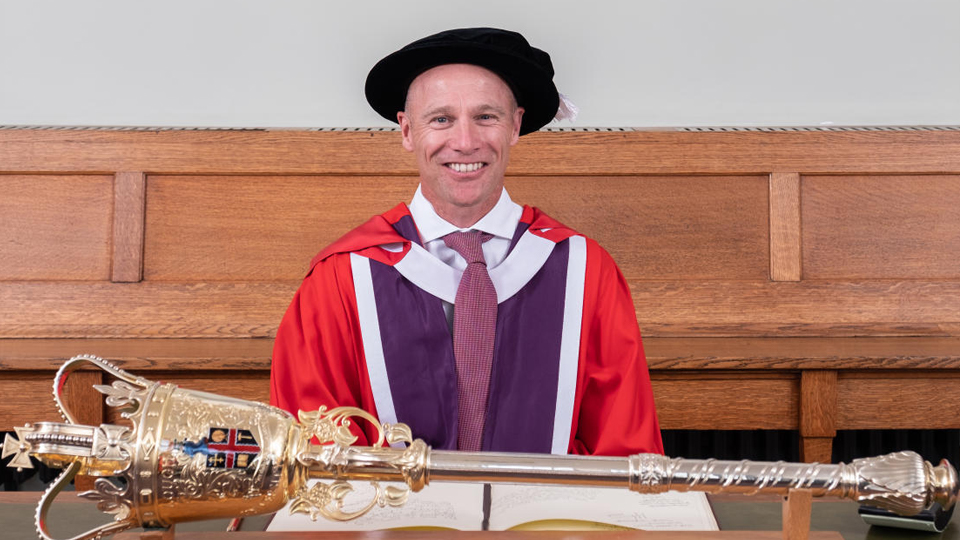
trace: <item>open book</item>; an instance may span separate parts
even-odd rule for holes
[[[599,488],[591,487],[463,484],[459,483],[436,483],[428,486],[418,493],[411,493],[406,504],[400,507],[373,508],[368,514],[349,522],[329,521],[321,517],[315,522],[303,514],[290,515],[288,507],[279,511],[267,527],[267,531],[351,531],[412,528],[421,529],[496,530],[594,530],[617,529],[672,530],[718,530],[717,523],[704,493],[671,492],[655,495],[644,495],[630,492],[625,488]],[[356,484],[356,491],[348,500],[345,510],[361,507],[374,496],[372,487]]]

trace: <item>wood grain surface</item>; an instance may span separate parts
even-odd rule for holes
[[[960,337],[770,337],[766,338],[744,337],[684,337],[672,338],[645,337],[644,344],[648,364],[652,370],[714,370],[718,369],[741,370],[821,370],[825,369],[844,370],[868,369],[873,370],[925,369],[937,370],[960,369]]]
[[[643,341],[649,367],[653,371],[714,371],[763,370],[784,371],[819,370],[868,370],[872,371],[923,370],[935,371],[960,369],[960,337],[865,337],[849,338],[815,337],[802,338],[706,337],[682,337],[678,338],[646,337]],[[102,339],[92,338],[0,339],[0,370],[56,370],[67,359],[81,353],[98,355],[115,362],[124,369],[149,371],[162,370],[269,370],[273,342],[271,338],[238,339],[234,338],[179,338],[145,339],[134,337]]]
[[[832,463],[832,455],[833,437],[822,437],[802,436],[800,442],[800,461],[808,463]]]
[[[543,209],[553,218],[598,241],[613,257],[628,280],[767,280],[769,272],[769,254],[768,181],[765,176],[674,176],[538,177],[511,177],[505,182],[512,198]]]
[[[700,335],[807,336],[823,335],[838,336],[859,336],[960,335],[960,281],[835,281],[805,280],[800,282],[758,282],[746,281],[724,282],[653,282],[631,281],[630,285],[641,329],[650,336]]]
[[[800,178],[798,173],[773,172],[770,176],[769,190],[770,198],[770,275],[773,281],[799,281],[802,275],[801,256]]]
[[[810,532],[812,493],[810,489],[790,489],[782,508],[783,540],[808,540]]]
[[[932,374],[905,372],[877,374],[869,372],[851,373],[841,373],[838,378],[837,429],[956,429],[960,428],[960,395],[957,391],[960,386],[960,372],[951,371]]]
[[[113,236],[112,282],[136,282],[142,280],[142,271],[144,226],[145,186],[145,175],[141,172],[119,172],[115,175],[114,184]]]
[[[763,377],[756,374],[745,373],[731,374],[716,374],[712,377],[695,375],[668,377],[652,374],[652,383],[661,429],[731,429],[798,429],[799,385],[798,377],[787,374]]]
[[[803,265],[805,277],[809,279],[877,279],[956,280],[960,278],[960,175],[936,175],[914,176],[890,175],[886,176],[804,176],[802,183],[803,213]]]
[[[63,362],[79,354],[90,354],[107,359],[122,369],[133,372],[193,370],[269,370],[273,339],[266,338],[258,339],[208,338],[204,339],[178,338],[155,339],[125,338],[98,339],[94,338],[67,338],[63,339],[0,339],[0,370],[45,370],[56,371]],[[141,373],[149,378],[149,373]]]
[[[281,318],[298,284],[281,282],[261,283],[143,283],[8,282],[0,284],[0,337],[51,338],[58,337],[272,337]]]
[[[103,280],[109,278],[110,262],[112,200],[112,177],[104,175],[0,175],[0,281],[15,280]]]
[[[529,134],[511,151],[510,175],[742,174],[767,174],[774,171],[809,173],[960,173],[960,132],[780,132],[700,133],[657,131],[631,132],[549,132]],[[104,131],[11,130],[0,132],[0,172],[42,172],[57,171],[111,173],[138,169],[148,173],[207,174],[275,174],[279,169],[288,174],[416,175],[415,159],[401,148],[399,132],[207,131],[108,132]]]
[[[801,373],[800,394],[800,437],[827,437],[831,438],[836,435],[838,390],[837,381],[837,371],[831,370],[806,370]]]
[[[415,178],[397,177],[263,176],[172,176],[154,175],[149,178],[147,189],[145,279],[160,281],[243,281],[300,280],[305,276],[310,260],[324,247],[374,215],[388,210],[400,202],[409,202],[418,183]]]
[[[148,193],[145,279],[172,281],[301,279],[313,254],[373,215],[409,199],[416,186],[416,179],[399,177],[351,177],[348,183],[337,177],[222,177],[150,176]],[[765,177],[580,177],[532,178],[512,177],[506,181],[514,199],[545,209],[552,217],[598,240],[614,256],[629,279],[765,279],[768,273],[767,186]],[[231,196],[229,205],[223,202],[225,192]]]
[[[611,131],[531,134],[514,149],[506,183],[515,201],[539,206],[562,222],[598,240],[617,259],[631,289],[646,348],[664,429],[800,429],[804,460],[827,457],[835,429],[890,428],[958,428],[960,368],[960,132],[847,132],[707,133]],[[272,338],[311,257],[323,246],[374,214],[411,199],[416,182],[415,160],[401,148],[397,132],[209,131],[126,132],[53,130],[0,130],[0,392],[3,424],[56,419],[49,393],[52,374],[64,359],[82,352],[102,355],[148,377],[247,399],[267,400]],[[90,388],[71,398],[91,421],[104,410]],[[84,369],[74,381],[93,382],[100,374]]]
[[[66,412],[79,424],[98,426],[104,417],[104,401],[102,396],[90,391],[94,385],[102,384],[104,380],[104,373],[100,371],[76,371],[68,376],[60,394]]]
[[[641,330],[648,336],[912,336],[923,335],[947,337],[960,334],[960,282],[882,281],[844,282],[805,281],[801,282],[703,281],[659,282],[631,281],[631,288]],[[265,337],[273,336],[298,282],[120,283],[94,282],[7,282],[0,282],[0,337]]]
[[[0,395],[3,399],[0,417],[0,431],[9,431],[15,426],[22,426],[28,423],[41,421],[62,422],[53,400],[52,393],[53,372],[29,372],[0,370]]]

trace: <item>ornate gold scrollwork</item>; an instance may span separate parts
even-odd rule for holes
[[[115,521],[106,523],[68,540],[99,540],[131,528],[137,524],[130,518],[130,509],[129,502],[123,498],[123,489],[105,479],[98,479],[95,483],[95,490],[82,493],[78,496],[98,501],[97,508],[104,511],[115,515]],[[74,478],[81,468],[81,461],[75,461],[65,468],[58,478],[54,481],[41,498],[35,516],[36,531],[42,540],[56,540],[50,536],[47,528],[47,516],[54,500],[57,496]]]
[[[421,441],[414,441],[409,427],[404,424],[380,424],[375,417],[361,409],[350,407],[340,407],[328,410],[323,406],[319,410],[310,412],[300,411],[299,418],[305,439],[317,438],[321,445],[321,451],[299,455],[300,462],[336,472],[354,460],[394,468],[402,474],[408,485],[417,491],[425,485],[427,446]],[[307,513],[315,521],[319,515],[331,520],[342,521],[352,520],[365,514],[375,507],[400,506],[406,502],[411,488],[404,486],[382,486],[377,482],[370,482],[375,491],[371,500],[356,510],[344,511],[347,496],[354,492],[353,485],[343,480],[335,480],[328,484],[321,482],[300,488],[290,508],[291,513]],[[370,451],[364,452],[349,447],[359,439],[349,431],[352,423],[351,418],[360,418],[369,422],[377,430],[377,438]],[[379,453],[376,448],[400,443],[409,445],[399,456]]]
[[[85,491],[78,494],[78,496],[92,501],[96,501],[98,510],[115,516],[116,521],[126,520],[130,514],[130,504],[128,494],[128,490],[129,486],[122,486],[110,480],[104,478],[100,478],[95,481],[93,490]]]
[[[365,514],[375,507],[400,506],[406,502],[409,492],[406,488],[393,486],[382,486],[376,482],[370,482],[376,492],[370,501],[355,511],[344,511],[344,506],[348,495],[354,491],[353,485],[340,479],[329,484],[318,482],[310,487],[304,487],[299,493],[291,505],[291,513],[299,513],[308,514],[314,522],[320,515],[329,520],[342,521],[347,521],[355,519]]]
[[[383,427],[373,415],[361,409],[353,407],[338,407],[328,411],[326,406],[322,406],[316,411],[299,411],[298,418],[304,430],[304,434],[307,438],[316,437],[323,444],[332,443],[342,447],[350,446],[359,439],[350,432],[351,422],[350,418],[357,417],[368,421],[378,432],[378,439],[371,446],[382,446],[385,440],[385,433]]]

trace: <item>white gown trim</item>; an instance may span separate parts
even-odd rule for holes
[[[579,363],[586,266],[586,242],[583,236],[574,236],[569,239],[569,250],[561,341],[557,396],[551,453],[556,454],[567,454],[573,418],[573,413]]]
[[[502,303],[513,296],[528,283],[546,262],[556,244],[552,241],[526,231],[522,236],[513,250],[500,265],[488,271],[497,293],[498,303]],[[448,303],[454,303],[462,272],[445,264],[419,245],[414,243],[409,252],[393,267],[402,275],[418,287]]]
[[[382,344],[377,307],[374,292],[369,259],[351,252],[350,257],[362,340],[369,379],[379,422],[397,424],[397,418],[386,368]],[[402,447],[403,443],[397,443],[397,447]]]

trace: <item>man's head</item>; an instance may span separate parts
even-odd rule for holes
[[[424,194],[441,216],[459,226],[469,226],[493,207],[500,195],[510,147],[516,143],[519,136],[537,130],[551,120],[557,112],[559,97],[552,80],[553,70],[549,55],[530,46],[520,34],[492,28],[475,28],[446,31],[414,42],[381,60],[371,71],[366,82],[366,97],[377,113],[400,124],[404,148],[416,155]]]
[[[459,226],[469,226],[489,211],[499,199],[510,149],[518,141],[523,112],[506,83],[490,70],[471,64],[446,64],[429,69],[418,76],[409,87],[405,109],[398,114],[404,148],[416,155],[423,194],[441,216]]]

